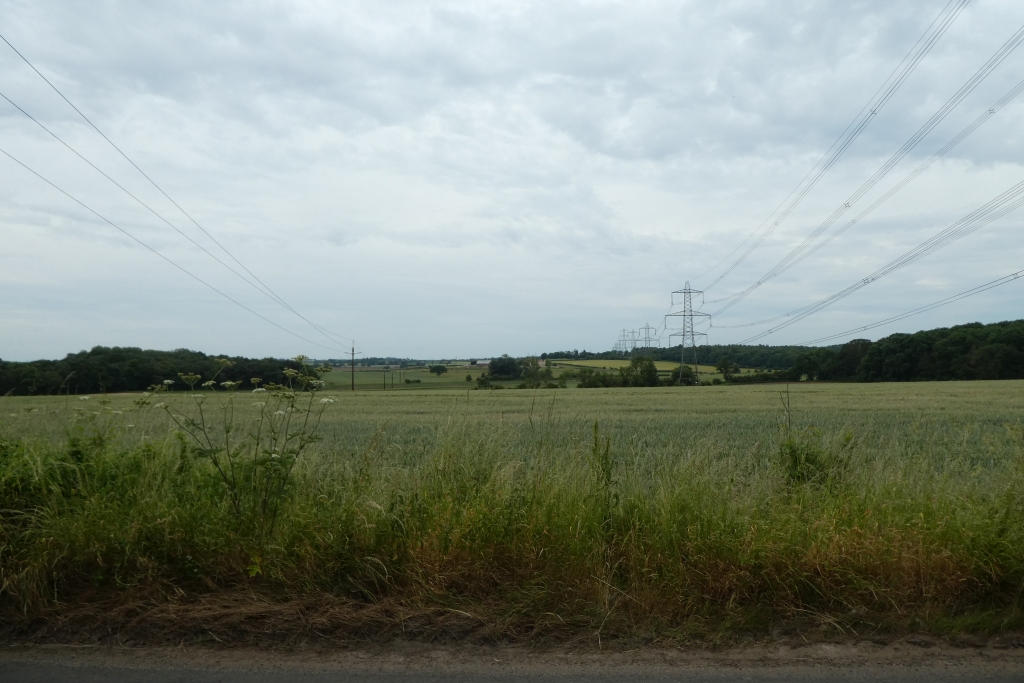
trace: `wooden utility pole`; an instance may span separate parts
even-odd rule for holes
[[[354,345],[351,349],[351,389],[354,393],[355,388],[354,373]]]

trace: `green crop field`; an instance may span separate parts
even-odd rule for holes
[[[88,634],[130,621],[141,632],[251,641],[274,629],[347,637],[440,637],[584,639],[719,638],[792,629],[801,633],[988,632],[1021,627],[1024,571],[1024,381],[885,384],[815,384],[695,387],[477,391],[454,366],[441,380],[420,371],[421,391],[368,391],[383,372],[357,373],[359,391],[339,391],[348,376],[335,371],[325,392],[288,398],[266,393],[210,393],[199,408],[186,391],[141,395],[0,398],[0,615],[20,629],[54,628],[55,620]],[[323,408],[315,440],[303,441],[302,423]],[[431,379],[459,388],[431,389]]]

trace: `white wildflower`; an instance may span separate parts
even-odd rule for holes
[[[327,404],[334,403],[336,399],[330,398],[324,398],[319,401],[322,404]]]
[[[90,400],[91,397],[89,396],[80,396],[79,399],[83,401]]]
[[[279,410],[274,412],[275,415],[284,415],[287,413],[283,412],[285,411]]]
[[[264,388],[257,388],[253,390],[252,389],[252,393],[266,393],[267,390]]]
[[[165,403],[156,403],[158,404],[154,404],[153,409],[163,407],[165,406]]]
[[[263,407],[267,404],[264,402],[255,402],[251,405],[258,407]]]
[[[168,386],[174,384],[174,380],[168,379],[162,381],[163,385]]]

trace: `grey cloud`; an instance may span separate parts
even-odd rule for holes
[[[480,355],[531,350],[535,339],[563,339],[555,346],[609,346],[620,326],[660,320],[668,292],[729,253],[779,203],[842,131],[945,3],[871,0],[843,5],[826,2],[468,2],[40,3],[0,0],[5,34],[201,221],[298,301],[317,293],[319,312],[390,353]],[[1020,180],[1021,103],[1008,107],[874,217],[734,310],[736,319],[786,310],[837,289]],[[719,288],[724,292],[743,287],[770,267],[866,178],[1024,21],[1024,8],[1008,0],[978,1],[971,5],[888,106],[785,225]],[[2,295],[17,294],[34,321],[44,318],[51,289],[24,298],[36,233],[68,236],[52,245],[55,268],[76,261],[75,243],[93,240],[101,286],[71,267],[84,292],[95,291],[96,319],[117,320],[118,303],[109,294],[130,286],[119,237],[0,158],[0,225],[8,253]],[[194,266],[204,278],[234,288],[215,267],[0,102],[1,143],[163,251]],[[4,47],[0,52],[0,87],[190,233],[203,239]],[[1010,267],[1021,248],[1003,226],[1007,244],[997,250],[981,235],[873,290],[894,293],[850,300],[850,316],[956,292],[957,283],[926,276],[955,261],[976,265],[978,277]],[[883,191],[1018,81],[1023,52],[1014,55],[878,187]],[[399,305],[409,286],[424,296],[474,310],[480,323],[458,349],[443,329],[461,317],[412,316],[420,348],[398,344],[398,330],[378,312]],[[99,334],[83,322],[54,343],[34,326],[0,332],[0,356],[54,355],[92,343]],[[168,327],[127,321],[103,327],[156,346]],[[556,293],[562,314],[537,325],[536,304]],[[178,330],[169,345],[210,344],[219,337]],[[226,304],[203,295],[199,317],[216,317]],[[267,347],[286,348],[292,341],[274,338]],[[487,312],[500,297],[502,317]],[[161,294],[145,288],[134,301]],[[174,302],[167,315],[187,314]]]

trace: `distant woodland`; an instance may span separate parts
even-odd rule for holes
[[[218,381],[240,381],[247,387],[251,378],[259,378],[266,382],[284,383],[283,369],[296,366],[293,362],[270,358],[254,359],[239,357],[226,357],[234,364],[223,369],[215,359],[224,357],[183,349],[172,351],[143,350],[138,348],[99,347],[69,355],[60,360],[41,360],[29,362],[0,362],[0,394],[22,395],[140,391],[166,380],[181,384],[178,373],[195,372],[207,380],[216,375]]]

